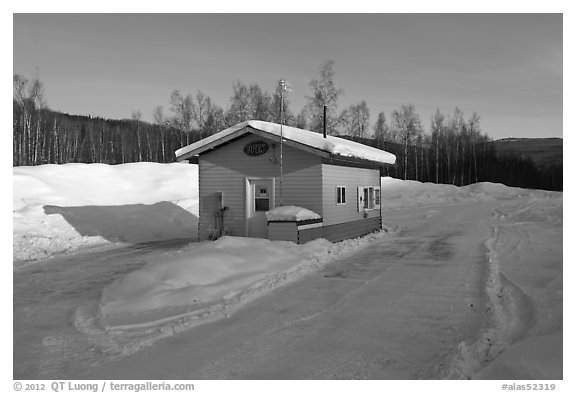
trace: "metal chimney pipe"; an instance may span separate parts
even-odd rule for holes
[[[323,136],[325,139],[327,135],[326,132],[326,115],[327,107],[328,106],[324,105],[323,110]]]

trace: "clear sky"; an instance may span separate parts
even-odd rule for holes
[[[311,92],[308,82],[318,76],[320,64],[329,59],[335,60],[335,84],[346,92],[339,101],[339,110],[362,100],[367,101],[373,125],[379,112],[384,111],[388,120],[392,111],[404,104],[414,104],[428,132],[432,113],[438,108],[448,115],[458,106],[468,119],[475,110],[481,117],[482,130],[495,139],[507,137],[562,137],[563,51],[563,18],[560,14],[37,14],[15,14],[13,18],[13,71],[29,77],[38,70],[45,87],[47,103],[52,109],[75,114],[88,114],[112,118],[129,118],[133,110],[141,110],[144,120],[151,121],[153,108],[161,104],[169,114],[169,95],[175,89],[195,95],[199,89],[222,108],[228,107],[234,81],[256,83],[272,94],[279,79],[286,78],[294,89],[289,95],[292,110],[299,112]]]

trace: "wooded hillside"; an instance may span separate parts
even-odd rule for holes
[[[558,138],[533,140],[523,138],[511,140],[492,141],[489,136],[481,131],[479,115],[475,112],[467,119],[458,107],[449,116],[438,110],[431,116],[428,133],[414,105],[406,104],[391,112],[388,122],[384,111],[378,113],[376,122],[370,130],[370,112],[364,100],[339,112],[337,102],[343,91],[334,85],[334,61],[327,61],[320,68],[320,76],[310,81],[312,95],[308,97],[308,102],[297,114],[292,110],[288,99],[289,85],[281,79],[272,94],[264,90],[257,84],[246,85],[239,81],[234,84],[230,103],[225,109],[213,103],[208,96],[199,91],[195,96],[174,90],[170,96],[170,115],[165,115],[162,106],[157,106],[153,113],[154,125],[141,120],[141,111],[132,111],[132,119],[113,120],[96,117],[73,115],[50,110],[45,103],[43,85],[37,76],[29,80],[20,75],[14,75],[13,121],[13,165],[61,164],[75,162],[117,164],[142,161],[168,163],[175,160],[174,152],[180,148],[245,120],[261,120],[284,124],[322,133],[325,111],[327,131],[330,135],[345,137],[396,154],[397,161],[394,166],[386,167],[383,174],[403,179],[456,185],[461,186],[482,181],[500,183],[512,186],[562,191],[562,140]]]

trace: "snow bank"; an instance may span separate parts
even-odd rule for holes
[[[396,179],[389,177],[381,177],[382,209],[392,209],[409,206],[421,206],[445,203],[480,200],[496,200],[503,201],[521,198],[546,199],[556,199],[560,194],[560,201],[562,193],[557,192],[509,187],[499,183],[482,182],[460,187],[448,184],[423,183],[418,181]]]
[[[335,258],[387,233],[383,232],[354,239],[334,244],[324,239],[317,239],[301,246],[291,242],[225,236],[215,241],[198,245],[169,260],[154,262],[117,280],[104,289],[100,306],[100,321],[106,328],[137,327],[151,325],[186,316],[192,320],[206,319],[268,292],[274,288],[312,271],[317,270]]]
[[[13,168],[14,191],[13,196],[13,209],[18,210],[24,206],[39,205],[71,206],[148,204],[166,200],[173,201],[198,197],[196,165],[176,163],[172,164],[163,164],[142,162],[117,165],[97,164],[84,164],[78,163],[59,165],[54,164]]]
[[[197,230],[198,202],[198,174],[196,165],[184,164],[130,163],[121,165],[87,164],[46,165],[13,168],[13,257],[15,261],[45,258],[55,253],[71,251],[83,247],[122,241],[134,242],[158,240],[181,237],[194,237]]]
[[[479,182],[466,186],[461,187],[462,190],[468,192],[472,195],[485,197],[489,199],[494,199],[501,200],[523,198],[541,198],[545,199],[550,198],[556,198],[561,193],[549,191],[527,189],[515,187],[510,187],[500,183]]]
[[[459,201],[470,196],[468,192],[456,186],[451,185],[428,183],[424,183],[416,181],[395,179],[390,177],[381,177],[382,210],[393,209],[401,207],[445,203]]]
[[[314,212],[310,210],[301,207],[295,206],[281,206],[266,212],[266,216],[268,221],[301,221],[310,220],[321,219],[321,216]]]

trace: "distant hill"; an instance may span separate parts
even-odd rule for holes
[[[379,147],[374,139],[343,136],[341,137],[388,151],[396,155],[396,164],[392,166],[386,166],[381,175],[402,178],[405,172],[402,165],[407,164],[407,179],[425,182],[436,182],[461,186],[476,182],[488,182],[501,183],[509,186],[556,191],[563,191],[563,138],[510,138],[476,144],[477,159],[474,165],[471,159],[473,155],[469,147],[466,155],[462,156],[462,149],[458,150],[458,158],[453,156],[449,167],[444,147],[440,152],[439,162],[436,163],[434,150],[430,147],[425,147],[410,146],[408,150],[408,160],[404,160],[404,147],[400,144],[388,141],[383,142]],[[477,176],[470,176],[475,165]],[[435,175],[435,168],[439,168],[439,180]],[[416,177],[416,164],[420,168]],[[452,147],[452,154],[456,154],[454,150],[457,145]]]
[[[525,159],[531,159],[538,168],[543,169],[555,166],[562,167],[563,161],[563,138],[507,138],[488,142],[495,146],[496,150],[499,155],[508,154],[516,154]]]

